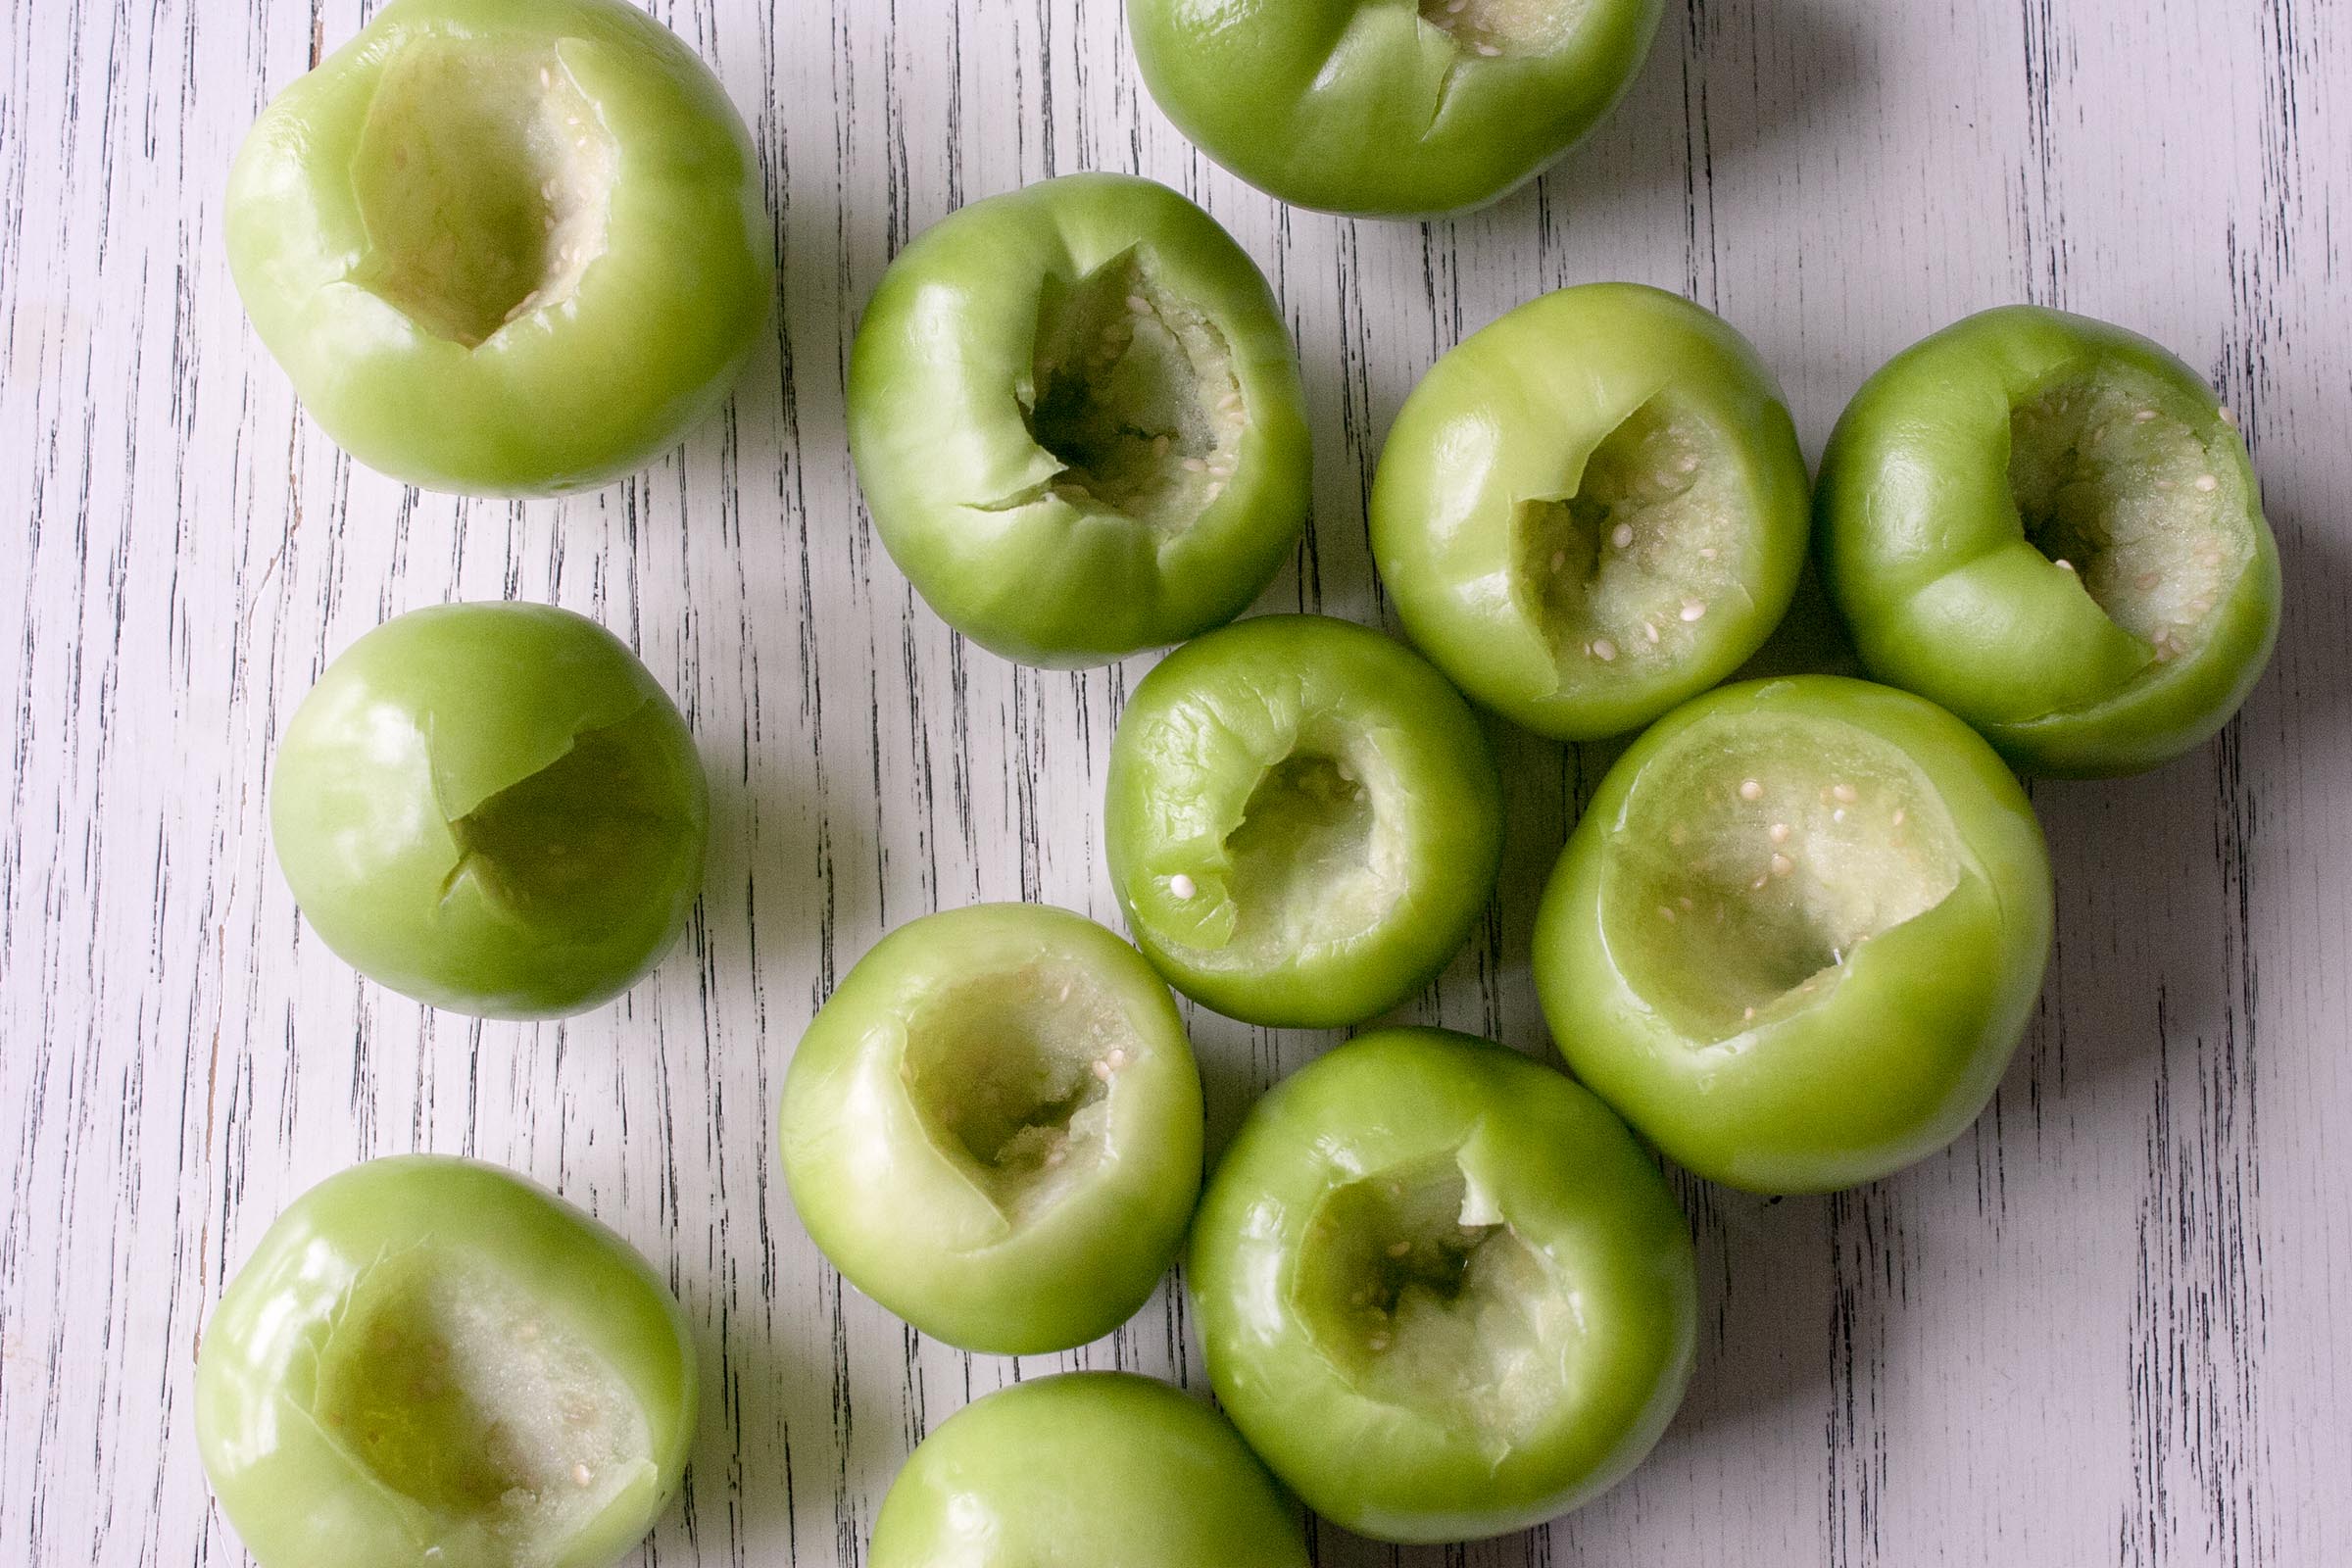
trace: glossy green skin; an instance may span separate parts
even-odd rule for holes
[[[272,100],[248,135],[231,172],[223,220],[232,275],[254,326],[320,426],[363,464],[422,488],[485,495],[542,496],[599,485],[646,466],[719,405],[767,320],[774,289],[772,247],[750,135],[712,73],[672,33],[624,0],[391,0],[359,35]],[[621,152],[603,256],[591,264],[570,303],[521,315],[474,349],[422,327],[358,280],[370,241],[350,173],[385,65],[418,39],[467,39],[485,53],[555,51]]]
[[[1815,502],[1817,534],[1829,585],[1873,674],[1951,708],[2024,770],[2062,776],[2107,776],[2150,769],[2203,743],[2235,712],[2269,662],[2281,612],[2278,559],[2242,439],[2200,375],[2151,341],[2101,321],[2024,305],[1984,312],[1917,343],[1873,375],[1845,410],[1826,449]],[[2119,362],[2150,375],[2164,389],[2163,410],[2194,430],[2228,495],[2240,498],[2255,536],[2254,557],[2216,608],[2213,632],[2202,647],[2171,663],[2100,612],[2076,575],[2055,565],[2029,542],[2007,481],[2012,407],[2100,362]]]
[[[294,714],[277,751],[270,796],[273,849],[305,917],[336,954],[381,985],[435,1005],[489,1018],[541,1018],[577,1013],[614,997],[651,971],[681,932],[701,886],[708,828],[707,785],[691,735],[665,692],[630,651],[595,622],[555,607],[510,602],[439,606],[397,616],[365,636],[331,663]],[[531,893],[468,857],[467,816],[517,788],[534,803],[505,862],[538,868],[543,879]],[[596,766],[545,797],[530,780],[572,755],[580,737],[620,725]]]
[[[1809,530],[1806,466],[1777,383],[1748,343],[1720,318],[1672,294],[1640,285],[1603,282],[1555,291],[1508,313],[1441,358],[1406,400],[1382,451],[1370,504],[1371,539],[1380,575],[1412,640],[1473,699],[1537,733],[1569,740],[1597,739],[1639,727],[1727,677],[1763,645],[1786,612],[1802,570]],[[1677,631],[1691,640],[1690,657],[1648,674],[1618,662],[1556,662],[1545,633],[1517,594],[1498,588],[1512,567],[1512,519],[1522,502],[1574,492],[1592,448],[1643,404],[1667,389],[1690,401],[1727,440],[1712,462],[1737,464],[1749,526],[1744,607],[1718,600],[1701,620]]]
[[[1644,733],[1606,774],[1556,865],[1538,912],[1532,962],[1544,1012],[1572,1071],[1666,1154],[1694,1173],[1726,1185],[1766,1194],[1830,1192],[1878,1179],[1946,1147],[1976,1119],[1999,1084],[2036,1002],[2052,937],[2052,883],[2043,836],[2028,800],[1998,755],[1953,715],[1910,694],[1847,677],[1804,675],[1732,685],[1685,706]],[[1713,1043],[1690,1038],[1626,976],[1614,955],[1603,899],[1618,856],[1644,853],[1620,837],[1624,810],[1636,790],[1684,794],[1738,786],[1738,780],[1676,759],[1677,742],[1719,726],[1770,728],[1789,715],[1848,724],[1899,747],[1940,796],[1965,848],[1958,886],[1940,904],[1848,952],[1816,1002]]]
[[[1110,754],[1105,811],[1108,870],[1138,946],[1177,990],[1230,1016],[1266,1026],[1341,1027],[1374,1016],[1413,995],[1457,954],[1493,894],[1501,845],[1500,782],[1490,748],[1474,714],[1438,672],[1408,649],[1368,628],[1316,615],[1256,616],[1189,642],[1156,666],[1138,686],[1119,719]],[[1232,926],[1226,845],[1260,780],[1308,737],[1336,731],[1358,737],[1388,761],[1396,788],[1374,793],[1375,808],[1400,826],[1407,891],[1372,929],[1344,945],[1294,947],[1273,963],[1224,951]],[[1177,874],[1193,879],[1195,897],[1179,899],[1171,884]]]
[[[928,604],[955,628],[993,652],[1027,664],[1081,667],[1176,642],[1239,615],[1292,555],[1308,507],[1310,449],[1297,355],[1263,275],[1214,220],[1171,189],[1134,176],[1087,172],[1054,178],[964,207],[918,237],[890,267],[865,310],[854,346],[848,384],[848,428],[858,479],[886,548]],[[1079,280],[1131,250],[1139,250],[1162,281],[1191,298],[1226,337],[1248,422],[1235,473],[1219,498],[1191,525],[1166,533],[1110,513],[1084,512],[1050,491],[1023,505],[1004,503],[1048,484],[1063,466],[1033,439],[1022,414],[1035,400],[1034,342],[1045,279]]]
[[[1168,989],[1134,950],[1092,920],[1054,906],[1006,904],[944,910],[898,927],[856,964],[815,1015],[790,1061],[778,1123],[783,1168],[795,1206],[816,1245],[852,1284],[922,1332],[961,1348],[1013,1355],[1067,1349],[1111,1332],[1142,1306],[1176,1256],[1200,1188],[1203,1124],[1200,1078]],[[1112,1091],[1108,1153],[1080,1186],[1019,1225],[935,1141],[930,1118],[906,1090],[907,1021],[932,994],[966,981],[1017,970],[1042,958],[1078,967],[1117,1000],[1135,1036]]]
[[[1196,1221],[1188,1270],[1217,1398],[1258,1455],[1317,1513],[1361,1534],[1397,1542],[1464,1541],[1532,1526],[1580,1505],[1617,1482],[1645,1456],[1678,1409],[1693,1362],[1696,1323],[1695,1257],[1685,1221],[1657,1165],[1604,1104],[1561,1074],[1486,1041],[1435,1029],[1394,1028],[1362,1034],[1279,1084],[1255,1105],[1212,1177]],[[1316,1347],[1292,1298],[1301,1239],[1325,1195],[1364,1174],[1454,1152],[1497,1196],[1505,1221],[1573,1277],[1585,1322],[1575,1399],[1561,1402],[1538,1437],[1497,1455],[1446,1409],[1368,1398]]]
[[[196,1375],[195,1430],[204,1467],[223,1511],[261,1568],[606,1568],[645,1537],[677,1490],[692,1445],[697,1413],[697,1362],[684,1313],[659,1276],[629,1244],[571,1204],[499,1166],[440,1156],[412,1155],[369,1160],[319,1183],[281,1214],[227,1288],[203,1334]],[[531,1298],[535,1312],[587,1342],[631,1390],[650,1432],[652,1460],[569,1540],[517,1544],[384,1486],[315,1414],[320,1396],[320,1365],[353,1289],[390,1253],[495,1271]]]
[[[1605,117],[1638,75],[1658,24],[1660,0],[1595,0],[1568,39],[1549,47],[1487,57],[1424,21],[1414,0],[1128,0],[1128,24],[1144,78],[1164,115],[1210,158],[1256,186],[1294,205],[1361,216],[1407,218],[1465,210],[1491,203],[1542,172]]]
[[[984,1397],[953,1416],[915,1448],[882,1503],[866,1562],[869,1568],[1038,1568],[1049,1564],[1110,1568],[1306,1568],[1308,1560],[1296,1512],[1230,1426],[1208,1406],[1159,1382],[1130,1374],[1080,1372],[1019,1383]]]

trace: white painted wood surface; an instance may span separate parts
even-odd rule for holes
[[[1690,1404],[1648,1465],[1612,1495],[1547,1530],[1453,1551],[1394,1552],[1320,1530],[1325,1564],[2273,1564],[2327,1568],[2352,1559],[2352,1160],[2333,1142],[2352,1107],[2352,9],[2337,0],[1673,0],[1652,61],[1622,112],[1540,186],[1461,222],[1393,226],[1286,211],[1194,155],[1141,90],[1115,0],[656,0],[720,74],[756,130],[783,255],[781,321],[728,412],[644,476],[575,501],[519,505],[416,495],[350,464],[311,425],[242,319],[221,256],[219,188],[254,112],[364,20],[358,0],[3,0],[0,15],[0,698],[11,760],[0,842],[0,1119],[10,1190],[0,1232],[0,1562],[124,1565],[245,1561],[204,1488],[191,1438],[191,1359],[205,1313],[279,1206],[360,1156],[423,1148],[506,1160],[592,1207],[659,1260],[699,1327],[708,1407],[686,1496],[657,1531],[646,1563],[852,1565],[901,1455],[968,1397],[1061,1365],[1125,1366],[1200,1382],[1184,1303],[1170,1291],[1117,1336],[1064,1358],[973,1358],[918,1339],[822,1266],[776,1181],[768,1125],[784,1063],[811,1007],[885,927],[943,904],[1037,897],[1115,918],[1099,849],[1101,760],[1122,698],[1147,662],[1081,675],[1022,671],[956,642],[910,594],[860,514],[842,433],[843,363],[856,311],[896,246],[959,203],[1060,171],[1137,169],[1195,194],[1271,275],[1300,344],[1319,449],[1312,533],[1264,605],[1381,618],[1360,509],[1381,435],[1416,375],[1466,331],[1549,286],[1618,276],[1683,289],[1749,333],[1783,377],[1810,452],[1859,379],[1896,347],[1979,306],[2030,298],[2129,322],[2209,370],[2245,418],[2285,560],[2287,626],[2274,668],[2228,735],[2150,778],[2035,788],[2060,868],[2059,946],[2041,1013],[1991,1112],[1945,1156],[1855,1195],[1771,1205],[1683,1183],[1705,1263],[1705,1351]],[[263,806],[274,737],[323,662],[386,614],[448,598],[547,598],[603,616],[670,683],[695,726],[717,791],[713,858],[704,904],[674,958],[623,1003],[562,1026],[475,1025],[363,985],[305,931],[269,856]],[[1406,1014],[1544,1049],[1524,956],[1537,886],[1604,758],[1506,735],[1512,869],[1476,946]],[[1328,1043],[1194,1014],[1220,1140],[1257,1088]]]

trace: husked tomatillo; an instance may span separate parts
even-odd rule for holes
[[[547,495],[601,484],[641,467],[673,446],[727,395],[769,316],[775,276],[761,180],[748,132],[713,74],[679,38],[626,0],[391,0],[361,33],[274,98],[248,134],[231,173],[222,220],[233,278],[256,330],[320,426],[360,462],[414,485],[479,495]]]
[[[1028,664],[1094,665],[1181,640],[1240,614],[1292,555],[1307,513],[1309,447],[1297,356],[1276,303],[1256,266],[1212,218],[1171,189],[1134,176],[1087,172],[1054,178],[964,207],[924,232],[894,261],[867,305],[854,346],[848,381],[849,436],[859,481],[884,545],[924,600],[951,625],[991,651]]]
[[[1142,956],[1107,930],[1068,910],[1036,905],[986,905],[937,912],[900,926],[860,958],[819,1009],[794,1052],[783,1094],[778,1135],[792,1201],[816,1245],[851,1283],[924,1333],[965,1349],[1019,1355],[1067,1349],[1110,1332],[1137,1312],[1175,1258],[1200,1186],[1203,1128],[1200,1078],[1172,997]]]
[[[1373,630],[1323,616],[1256,616],[1195,640],[1172,654],[1137,686],[1112,739],[1104,818],[1110,878],[1141,949],[1178,990],[1236,1018],[1266,1025],[1336,1027],[1359,1022],[1407,999],[1458,953],[1491,898],[1501,849],[1500,780],[1478,719],[1438,672],[1406,647]]]
[[[1128,1568],[1307,1568],[1308,1559],[1296,1512],[1227,1422],[1204,1401],[1156,1381],[1125,1373],[1080,1372],[1025,1381],[986,1396],[952,1416],[918,1445],[894,1482],[876,1519],[866,1568],[1025,1568],[1063,1563]]]
[[[431,1154],[372,1159],[320,1182],[280,1214],[228,1285],[203,1335],[196,1368],[195,1428],[205,1470],[227,1520],[262,1568],[607,1568],[639,1544],[676,1492],[695,1438],[697,1358],[682,1308],[642,1255],[580,1209],[501,1167]]]
[[[707,781],[690,733],[667,694],[633,653],[593,620],[555,607],[514,601],[435,606],[397,616],[362,637],[332,662],[295,711],[276,752],[270,797],[272,849],[305,918],[336,955],[381,985],[434,1005],[488,1018],[547,1018],[580,1012],[617,996],[650,972],[679,936],[701,888],[709,818]]]
[[[1428,217],[1485,206],[1541,172],[1606,116],[1638,74],[1659,23],[1660,0],[1127,0],[1128,24],[1144,78],[1162,112],[1210,158],[1284,202],[1345,214],[1389,218]]]
[[[1824,1192],[1874,1180],[1944,1148],[1976,1119],[1999,1083],[2034,1005],[2052,938],[2052,884],[2042,834],[2024,793],[1996,753],[1952,714],[1903,691],[1841,677],[1803,676],[1729,686],[1682,707],[1642,734],[1604,777],[1555,868],[1539,911],[1532,959],[1542,1004],[1571,1070],[1676,1162],[1716,1182],[1766,1193]]]
[[[1678,1408],[1692,1366],[1696,1334],[1695,1255],[1686,1223],[1658,1166],[1605,1104],[1562,1074],[1492,1043],[1434,1029],[1383,1029],[1358,1036],[1278,1084],[1255,1105],[1213,1175],[1196,1222],[1188,1268],[1209,1372],[1221,1404],[1258,1454],[1317,1513],[1358,1533],[1394,1542],[1463,1541],[1529,1527],[1582,1504],[1620,1480],[1648,1452]]]
[[[2265,667],[2278,632],[2279,564],[2241,433],[2205,379],[2156,344],[2110,324],[2023,305],[1974,316],[1906,350],[1869,379],[1845,411],[1826,450],[1816,499],[1817,531],[1828,583],[1873,674],[1949,707],[2024,770],[2062,775],[2110,775],[2150,769],[2203,743],[2236,711]]]
[[[1742,337],[1716,316],[1665,291],[1615,282],[1558,290],[1512,311],[1441,358],[1405,402],[1380,458],[1371,503],[1371,536],[1381,578],[1415,644],[1475,700],[1538,733],[1570,740],[1597,739],[1638,727],[1730,675],[1768,639],[1788,607],[1802,569],[1808,534],[1806,469],[1774,378]]]

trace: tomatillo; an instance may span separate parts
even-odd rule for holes
[[[587,1214],[509,1171],[466,1160],[417,1154],[371,1160],[319,1183],[280,1215],[227,1288],[203,1335],[196,1372],[195,1423],[203,1465],[227,1518],[261,1568],[606,1568],[644,1537],[677,1490],[696,1428],[696,1358],[680,1305],[642,1256]]]
[[[1080,1372],[1014,1384],[960,1410],[919,1444],[886,1495],[876,1521],[866,1568],[1031,1568],[1064,1563],[1097,1568],[1308,1568],[1297,1514],[1228,1423],[1210,1408],[1162,1383],[1131,1374]]]
[[[1341,213],[1389,218],[1435,216],[1489,204],[1539,173],[1604,118],[1639,74],[1659,22],[1660,0],[1127,0],[1127,21],[1144,79],[1167,118],[1216,163],[1287,203]]]
[[[2243,442],[2231,416],[2198,373],[2152,342],[2108,323],[2022,305],[1981,313],[1911,347],[1871,377],[1843,414],[1825,452],[1815,511],[1827,581],[1873,674],[1951,708],[2023,769],[2055,775],[2105,776],[2151,768],[2204,742],[2234,713],[2262,672],[2276,640],[2281,604],[2278,556]]]
[[[707,782],[691,736],[667,695],[632,652],[593,621],[552,606],[499,602],[441,606],[401,614],[366,635],[332,662],[297,710],[278,747],[269,800],[275,856],[306,919],[336,954],[374,981],[433,1005],[489,1018],[544,1018],[575,1013],[612,999],[649,972],[678,937],[701,887],[708,827]]]
[[[1441,358],[1405,402],[1381,455],[1371,500],[1371,539],[1381,578],[1413,641],[1472,698],[1538,733],[1574,741],[1634,729],[1728,676],[1765,642],[1787,610],[1803,567],[1809,524],[1806,467],[1777,384],[1745,340],[1712,313],[1655,288],[1612,282],[1559,290],[1510,312]]]
[[[1802,676],[1731,686],[1683,707],[1642,735],[1607,773],[1570,839],[1541,903],[1532,956],[1542,1005],[1572,1071],[1672,1158],[1704,1178],[1762,1193],[1827,1192],[1879,1178],[1941,1149],[1968,1127],[1992,1095],[2035,1003],[2052,936],[2052,880],[2041,831],[2024,794],[1996,753],[1956,717],[1911,694],[1845,677]]]
[[[1121,715],[1111,746],[1105,812],[1108,867],[1115,892],[1143,952],[1179,991],[1236,1018],[1264,1025],[1338,1027],[1361,1021],[1410,997],[1460,950],[1493,893],[1501,845],[1500,782],[1478,719],[1439,673],[1404,646],[1362,626],[1312,615],[1253,617],[1187,643],[1142,680]]]
[[[1605,1104],[1561,1074],[1491,1043],[1434,1029],[1386,1029],[1358,1036],[1276,1086],[1251,1111],[1212,1178],[1195,1226],[1189,1272],[1218,1400],[1258,1454],[1316,1512],[1359,1533],[1396,1542],[1457,1541],[1532,1526],[1589,1500],[1629,1472],[1650,1449],[1679,1405],[1693,1362],[1696,1318],[1695,1254],[1685,1221],[1657,1165]]]
[[[949,624],[993,652],[1029,664],[1098,664],[1187,637],[1238,615],[1291,556],[1308,507],[1309,444],[1297,356],[1264,277],[1209,216],[1167,187],[1132,176],[1093,173],[1059,177],[964,207],[914,240],[887,270],[858,325],[848,377],[848,428],[857,470],[881,539],[918,592]]]
[[[360,462],[416,486],[485,495],[546,495],[600,484],[646,465],[712,410],[728,391],[767,318],[773,288],[772,246],[747,129],[712,74],[676,36],[625,0],[391,0],[359,35],[270,102],[245,141],[231,172],[223,222],[232,275],[254,326],[319,425]]]
[[[965,1349],[1017,1354],[1066,1349],[1110,1332],[1141,1307],[1176,1255],[1200,1187],[1203,1131],[1201,1087],[1192,1052],[1169,991],[1135,950],[1090,919],[1050,906],[993,905],[942,911],[900,926],[861,958],[815,1014],[789,1066],[779,1121],[783,1166],[794,1204],[816,1245],[851,1283],[922,1332]]]

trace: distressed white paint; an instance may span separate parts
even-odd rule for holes
[[[1705,1355],[1689,1408],[1638,1477],[1568,1522],[1454,1554],[1389,1551],[1320,1532],[1325,1563],[2336,1565],[2352,1557],[2351,1165],[2333,1138],[2352,1105],[2352,606],[2351,11],[2328,0],[1677,0],[1625,110],[1549,178],[1487,214],[1423,229],[1287,212],[1192,154],[1140,90],[1114,0],[661,0],[657,9],[716,66],[756,129],[784,256],[782,321],[727,414],[640,478],[571,502],[516,505],[412,495],[339,457],[244,326],[223,269],[217,192],[252,114],[363,20],[356,0],[7,0],[0,20],[0,682],[11,760],[0,844],[0,1102],[10,1198],[0,1229],[0,1559],[48,1565],[242,1562],[203,1485],[191,1444],[190,1362],[204,1314],[274,1210],[362,1155],[424,1147],[510,1161],[596,1209],[661,1261],[698,1324],[709,1407],[686,1498],[659,1528],[648,1563],[855,1565],[881,1492],[910,1442],[974,1394],[1064,1364],[1200,1376],[1177,1297],[1075,1356],[1001,1361],[922,1343],[822,1267],[774,1177],[767,1123],[784,1063],[809,1008],[885,926],[942,904],[1034,896],[1111,915],[1098,841],[1102,757],[1121,697],[1142,667],[1040,675],[959,646],[908,593],[858,510],[841,430],[848,327],[892,248],[961,201],[1077,168],[1140,169],[1200,197],[1267,268],[1300,342],[1319,447],[1312,536],[1264,605],[1380,617],[1360,508],[1380,436],[1414,377],[1462,333],[1547,286],[1616,276],[1674,286],[1726,313],[1780,370],[1811,451],[1861,375],[1898,346],[1971,309],[2023,297],[2111,317],[2158,336],[2218,378],[2254,439],[2286,566],[2288,623],[2276,665],[2229,736],[2152,778],[2036,789],[2061,869],[2060,947],[2041,1015],[1992,1112],[1946,1155],[1861,1194],[1770,1205],[1684,1184],[1706,1262]],[[323,662],[385,614],[451,597],[549,598],[606,617],[680,695],[714,775],[717,830],[707,898],[678,955],[622,1004],[564,1026],[472,1025],[363,986],[304,931],[269,858],[262,809],[273,738]],[[1513,869],[1476,947],[1408,1014],[1543,1046],[1524,956],[1537,883],[1604,758],[1505,736]],[[1221,1139],[1256,1087],[1325,1043],[1193,1015]]]

